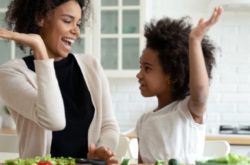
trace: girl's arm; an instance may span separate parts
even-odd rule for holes
[[[220,7],[216,7],[213,12],[212,16],[208,20],[200,19],[198,25],[190,32],[189,39],[189,56],[190,78],[190,99],[188,104],[189,106],[190,111],[195,121],[199,123],[203,123],[203,115],[205,111],[206,104],[208,95],[209,83],[209,78],[207,72],[203,54],[201,44],[202,40],[206,33],[209,29],[212,26],[217,22],[222,12],[222,8]]]

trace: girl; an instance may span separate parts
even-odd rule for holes
[[[205,136],[204,114],[206,110],[206,104],[208,95],[209,81],[211,77],[211,72],[214,61],[214,47],[206,37],[204,38],[205,34],[210,27],[216,23],[222,12],[222,8],[217,7],[208,21],[201,19],[196,27],[191,30],[191,26],[185,18],[178,20],[168,18],[164,18],[155,23],[153,22],[145,26],[145,36],[147,40],[146,46],[140,59],[141,70],[137,75],[140,85],[141,94],[146,97],[156,96],[158,100],[158,106],[152,112],[146,113],[139,119],[136,129],[139,142],[139,163],[153,163],[158,159],[167,160],[171,158],[175,158],[184,163],[190,164],[194,164],[195,159],[202,155]]]

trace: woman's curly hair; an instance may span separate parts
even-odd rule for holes
[[[176,100],[181,100],[185,98],[185,96],[189,95],[189,50],[189,34],[191,31],[192,26],[189,22],[189,17],[184,17],[180,19],[172,19],[165,17],[157,22],[153,21],[150,23],[145,25],[145,31],[144,35],[147,41],[146,44],[146,48],[150,48],[158,52],[159,60],[165,73],[169,75],[171,80],[172,86],[172,97]],[[202,48],[206,66],[207,71],[209,79],[213,78],[211,74],[213,65],[215,64],[215,60],[214,56],[215,48],[206,35],[202,41]]]
[[[48,13],[50,11],[54,9],[60,5],[69,1],[71,0],[12,0],[9,6],[5,16],[5,20],[8,26],[8,29],[18,32],[23,33],[33,33],[38,34],[39,32],[39,27],[36,22],[37,22],[37,18],[45,17]],[[89,7],[90,1],[91,0],[75,0],[80,6],[82,10],[82,22],[85,22],[88,18],[90,6]],[[18,46],[24,51],[24,47],[21,45]]]

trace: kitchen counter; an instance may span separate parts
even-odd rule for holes
[[[1,128],[0,131],[0,135],[16,135],[16,130],[15,129],[7,128]]]
[[[216,134],[214,135],[206,135],[206,140],[225,140],[229,142],[229,144],[234,145],[250,145],[250,135],[243,135],[227,134]],[[15,129],[7,128],[1,128],[0,131],[0,135],[16,135],[16,131]],[[136,138],[136,136],[127,136],[132,139],[132,138]]]
[[[224,140],[228,141],[230,145],[250,145],[250,135],[244,135],[228,134],[218,134],[216,135],[208,135],[206,136],[206,140]]]
[[[250,135],[246,135],[234,134],[217,134],[213,135],[206,135],[206,140],[224,140],[228,141],[230,145],[250,145]],[[130,134],[126,135],[126,136],[131,139],[136,138],[136,135],[134,134]]]

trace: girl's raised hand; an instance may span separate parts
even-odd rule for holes
[[[18,43],[25,45],[29,47],[33,50],[35,58],[38,59],[48,59],[48,55],[47,52],[46,47],[40,35],[36,34],[28,34],[15,32],[7,30],[3,28],[0,28],[0,38],[8,40],[12,40]]]
[[[198,25],[194,28],[192,30],[189,37],[192,39],[196,39],[200,41],[201,41],[204,36],[211,26],[213,26],[219,19],[219,18],[221,15],[223,11],[222,7],[216,7],[213,12],[211,17],[207,20],[206,20],[202,18],[199,20]]]

